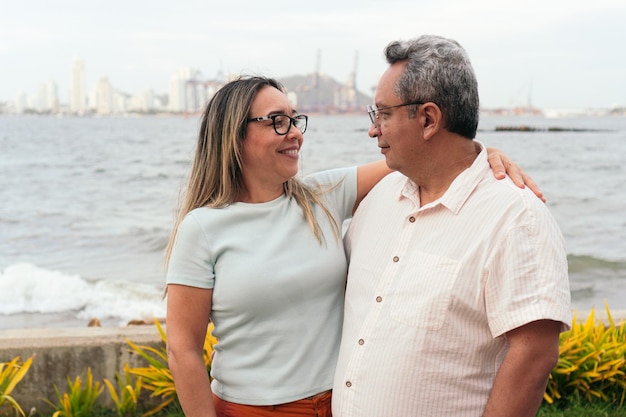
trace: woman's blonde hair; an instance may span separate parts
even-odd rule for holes
[[[247,128],[247,122],[253,101],[260,90],[267,86],[272,87],[284,92],[284,87],[277,81],[271,78],[254,76],[239,78],[224,85],[213,97],[208,104],[203,115],[194,158],[186,189],[184,193],[176,221],[166,251],[166,266],[169,260],[179,224],[190,211],[200,207],[209,207],[218,208],[227,206],[235,202],[243,190],[242,167],[242,148]],[[322,245],[325,241],[322,231],[313,211],[313,204],[320,206],[330,222],[336,239],[340,238],[340,227],[321,200],[322,190],[310,188],[297,178],[293,177],[284,183],[284,193],[290,198],[294,198],[300,206],[312,232]]]

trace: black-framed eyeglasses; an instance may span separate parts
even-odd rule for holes
[[[308,115],[298,115],[294,117],[289,116],[284,114],[276,114],[267,116],[252,118],[247,119],[248,122],[257,122],[262,121],[271,120],[275,131],[279,135],[286,135],[289,131],[292,126],[293,125],[303,133],[306,131],[308,120]]]
[[[367,105],[367,111],[371,120],[372,124],[377,127],[379,127],[377,121],[379,118],[378,112],[384,110],[400,107],[412,105],[421,105],[425,103],[420,101],[413,102],[405,103],[402,104],[391,106],[381,108],[377,108],[373,105]]]

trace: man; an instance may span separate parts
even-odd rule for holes
[[[559,333],[569,328],[571,315],[566,253],[561,231],[543,203],[527,189],[519,189],[510,180],[498,181],[490,173],[484,148],[473,141],[478,124],[479,104],[476,78],[466,52],[456,41],[434,36],[425,36],[406,42],[393,42],[384,50],[389,67],[381,78],[375,94],[375,107],[368,108],[372,122],[368,135],[375,137],[389,167],[397,171],[383,179],[360,205],[346,235],[346,245],[350,258],[343,335],[333,391],[333,417],[534,416],[541,403],[548,377],[558,359]]]

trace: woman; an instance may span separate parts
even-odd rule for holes
[[[277,81],[261,77],[247,77],[230,82],[216,93],[204,112],[195,156],[181,211],[168,248],[168,268],[167,333],[169,362],[180,402],[187,416],[330,416],[330,393],[341,333],[343,301],[347,266],[340,234],[342,221],[350,217],[372,186],[390,171],[382,161],[357,167],[330,170],[298,180],[298,158],[308,117],[296,113]],[[210,317],[214,324],[213,335],[217,337],[210,382],[202,358],[202,348]]]

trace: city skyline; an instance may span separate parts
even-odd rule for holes
[[[55,80],[47,80],[40,85],[37,94],[29,95],[22,90],[18,91],[14,102],[5,104],[5,111],[19,114],[32,112],[53,114],[62,113],[81,115],[93,113],[102,115],[120,113],[125,113],[131,111],[149,112],[155,110],[160,111],[165,110],[157,104],[153,89],[144,89],[142,96],[138,97],[116,89],[107,76],[100,76],[91,88],[86,85],[86,79],[85,62],[79,57],[75,56],[71,62],[69,87],[66,100],[60,98],[57,84]],[[186,109],[175,109],[175,111],[183,111]]]
[[[88,92],[105,77],[117,91],[139,96],[148,88],[158,95],[168,94],[170,76],[184,67],[198,69],[207,80],[218,74],[260,73],[278,78],[318,71],[344,83],[356,67],[356,87],[369,96],[386,66],[381,51],[390,40],[411,38],[423,33],[433,33],[457,39],[467,50],[477,73],[482,106],[486,108],[523,106],[529,104],[539,108],[608,108],[626,105],[626,59],[622,43],[626,36],[622,23],[626,16],[626,4],[618,0],[540,2],[536,0],[521,2],[479,0],[470,3],[448,0],[415,2],[407,0],[391,0],[387,3],[346,1],[341,3],[320,0],[312,4],[298,5],[282,0],[264,6],[252,1],[215,5],[186,0],[175,3],[155,0],[148,7],[140,3],[115,0],[100,4],[86,4],[72,0],[51,3],[36,0],[5,4],[0,19],[0,60],[5,64],[0,71],[0,102],[14,102],[20,89],[30,96],[38,95],[42,85],[52,80],[56,83],[60,103],[68,103],[71,84],[69,69],[74,56],[84,59],[85,84]]]
[[[55,80],[47,80],[40,84],[36,94],[28,94],[22,90],[18,91],[14,101],[5,103],[5,110],[20,114],[25,112],[46,113],[65,113],[81,115],[92,113],[101,114],[109,114],[131,112],[169,112],[192,112],[199,111],[202,105],[226,82],[239,74],[227,74],[220,72],[211,78],[206,78],[200,70],[190,67],[178,69],[171,74],[168,80],[163,80],[160,93],[154,88],[148,87],[138,94],[132,94],[118,89],[108,76],[100,76],[92,86],[86,86],[86,62],[76,55],[72,60],[70,70],[70,87],[65,101],[58,93],[58,86]],[[346,90],[353,90],[354,81],[352,73],[351,78],[345,82],[338,95],[346,94]],[[325,76],[322,72],[318,74],[294,74],[294,76],[311,76],[311,85],[305,89],[311,88],[316,75]],[[347,107],[344,96],[336,98],[342,103],[337,103],[338,108]],[[290,91],[294,100],[298,100],[298,92]],[[354,100],[354,93],[347,93]]]
[[[201,111],[206,102],[229,80],[239,75],[219,73],[212,79],[206,79],[200,70],[188,67],[178,69],[170,75],[167,93],[156,94],[154,88],[145,88],[141,94],[134,95],[118,90],[108,77],[101,76],[91,88],[86,87],[86,63],[79,57],[74,57],[71,64],[70,75],[70,86],[66,103],[59,98],[57,83],[53,80],[48,80],[41,85],[37,94],[29,96],[22,91],[18,92],[14,103],[0,103],[0,113],[28,114],[32,113],[41,114],[105,115],[135,113],[195,113]],[[291,76],[280,80],[285,83],[291,101],[302,110],[335,113],[359,111],[369,102],[370,97],[354,88],[354,72],[344,84],[321,73]]]

